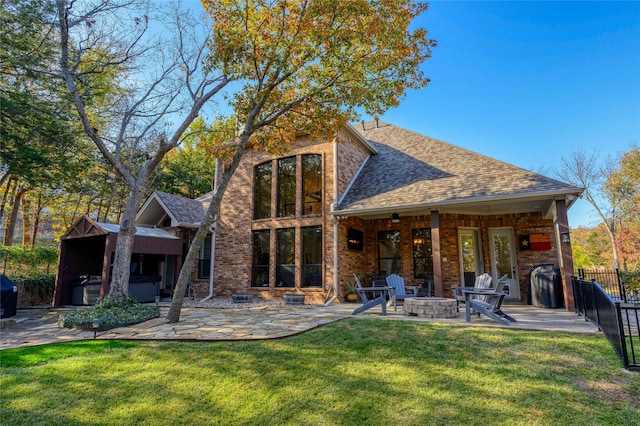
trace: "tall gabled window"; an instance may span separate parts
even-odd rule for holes
[[[278,162],[278,217],[286,217],[295,216],[296,194],[296,156],[279,159]]]
[[[276,287],[295,287],[295,228],[277,229],[276,277]]]
[[[378,232],[379,262],[379,276],[386,276],[392,274],[401,274],[400,234],[400,230],[390,230],[388,231],[382,231]]]
[[[302,215],[318,214],[322,213],[322,163],[321,165],[322,156],[317,154],[302,155],[303,183],[302,181],[303,193],[303,198]]]
[[[251,287],[269,287],[269,281],[270,249],[270,230],[265,230],[253,231],[253,259],[252,278]]]
[[[271,196],[272,174],[272,162],[266,162],[255,167],[254,176],[254,219],[262,219],[271,217]]]
[[[302,254],[303,258],[302,265],[302,287],[322,287],[322,226],[302,227]]]

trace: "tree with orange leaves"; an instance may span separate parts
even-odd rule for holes
[[[397,105],[408,88],[419,89],[429,82],[419,67],[429,57],[436,41],[428,39],[426,29],[409,29],[414,18],[427,10],[427,4],[406,0],[270,0],[247,1],[227,0],[214,1],[203,0],[203,5],[213,21],[213,35],[209,40],[210,53],[207,64],[240,86],[229,102],[241,124],[233,140],[220,141],[218,156],[224,156],[224,164],[204,219],[185,258],[168,315],[169,322],[178,322],[183,298],[199,248],[215,220],[223,194],[244,153],[252,149],[263,150],[274,154],[286,152],[292,145],[297,134],[304,133],[316,137],[326,136],[359,115],[359,109],[373,116]]]

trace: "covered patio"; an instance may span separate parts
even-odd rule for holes
[[[96,222],[85,215],[75,223],[61,238],[60,256],[53,303],[55,307],[70,305],[87,305],[94,304],[96,299],[104,297],[108,293],[117,236],[119,229],[118,225]],[[182,261],[182,239],[162,229],[137,227],[131,262],[130,293],[140,302],[152,302],[157,295],[170,294]]]

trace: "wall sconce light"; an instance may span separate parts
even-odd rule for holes
[[[562,232],[561,235],[561,241],[564,243],[570,243],[570,233],[568,232]]]
[[[100,319],[96,318],[95,318],[91,320],[91,325],[94,332],[94,339],[96,339],[97,332],[100,325]]]
[[[398,213],[393,213],[392,216],[391,222],[394,224],[396,224],[400,223],[400,217]]]

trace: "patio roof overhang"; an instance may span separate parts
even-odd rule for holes
[[[380,219],[389,218],[393,213],[397,213],[401,216],[425,215],[432,211],[443,213],[478,215],[489,215],[512,214],[539,212],[544,219],[554,219],[556,214],[554,200],[565,200],[568,209],[579,197],[583,189],[569,191],[550,191],[533,194],[528,194],[518,197],[511,195],[486,196],[419,204],[415,205],[399,204],[368,208],[337,209],[331,212],[332,217],[359,217],[363,219]]]

